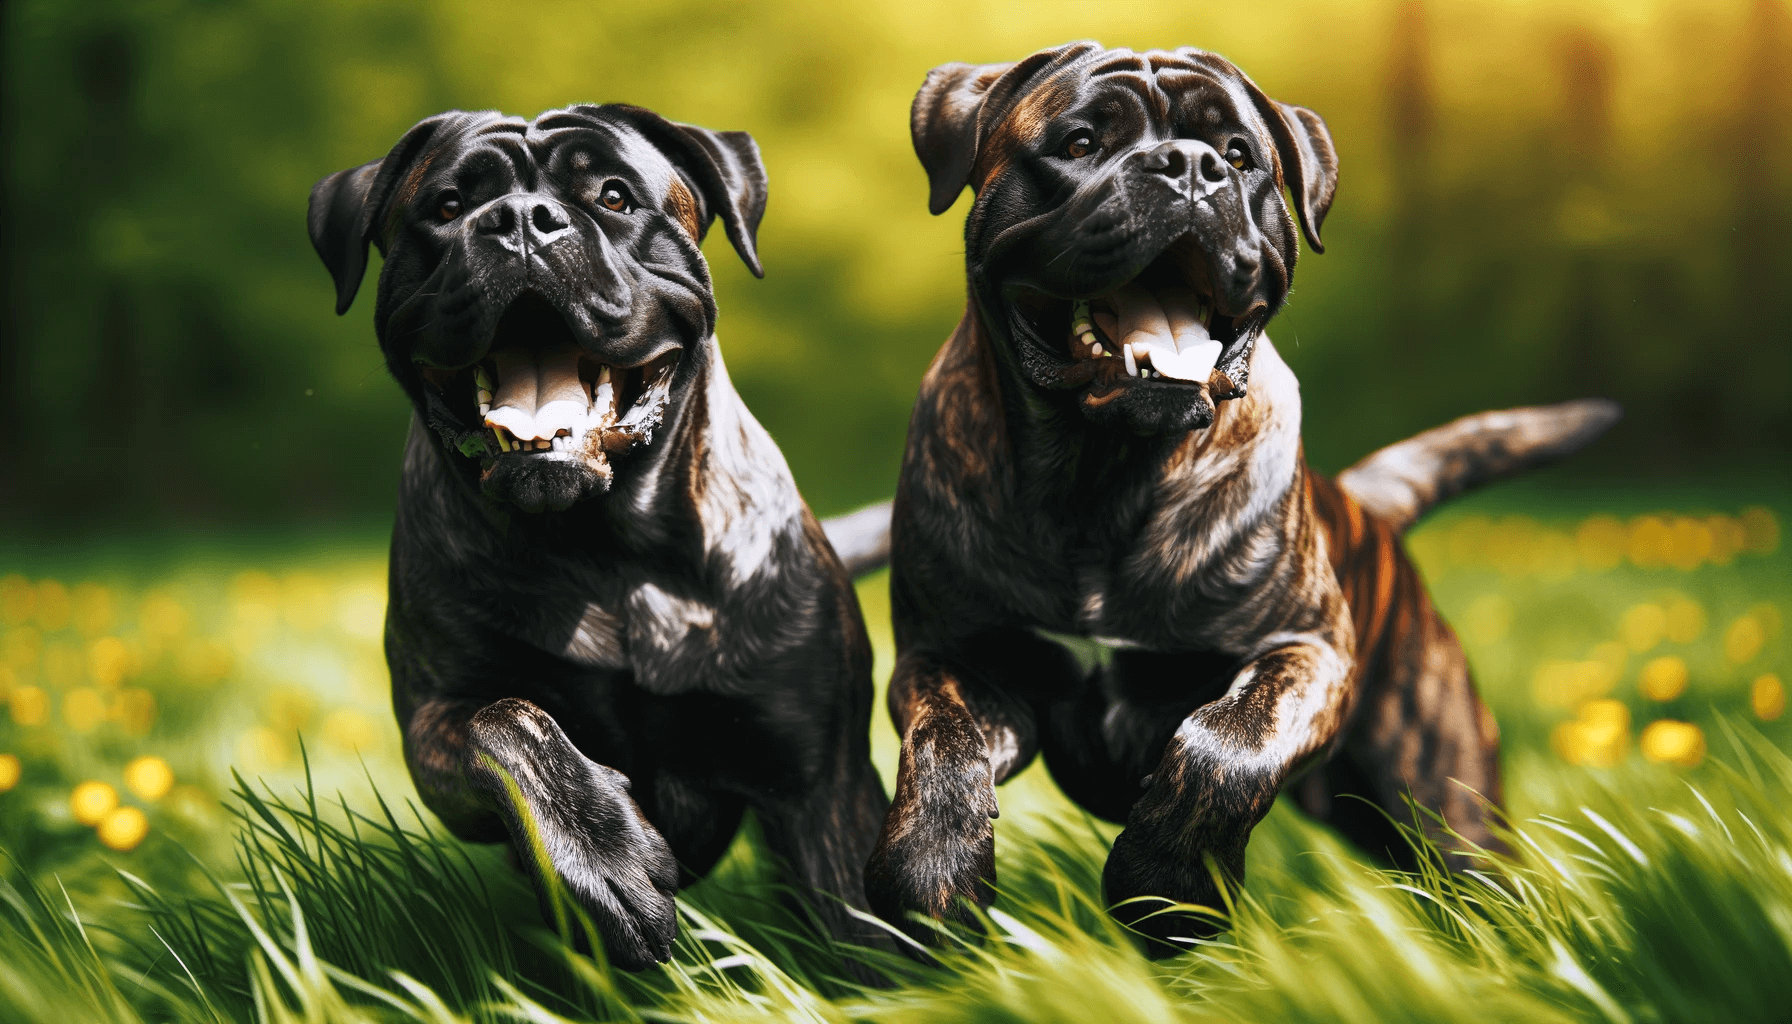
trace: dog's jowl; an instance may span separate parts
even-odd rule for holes
[[[860,937],[842,903],[863,907],[862,869],[887,803],[868,754],[870,650],[850,579],[799,496],[781,454],[732,389],[714,337],[716,310],[700,239],[717,216],[740,257],[758,274],[755,236],[767,193],[758,149],[747,135],[677,125],[641,108],[577,106],[529,120],[455,111],[418,123],[385,158],[324,178],[311,194],[310,236],[336,280],[339,312],[354,300],[372,243],[384,254],[374,322],[387,365],[414,404],[391,554],[386,646],[407,760],[422,799],[462,839],[513,842],[547,903],[551,872],[597,923],[612,961],[636,969],[669,956],[679,877],[705,874],[732,840],[745,808],[754,809],[767,840],[839,935]]]
[[[1214,876],[1241,878],[1248,835],[1285,786],[1302,807],[1376,854],[1400,860],[1409,849],[1382,811],[1406,821],[1408,793],[1471,843],[1494,846],[1479,800],[1499,801],[1496,726],[1478,697],[1459,646],[1400,548],[1399,534],[1430,506],[1455,491],[1578,448],[1617,416],[1597,400],[1473,417],[1384,450],[1332,482],[1304,467],[1298,384],[1263,331],[1287,298],[1302,236],[1315,251],[1339,179],[1335,147],[1316,113],[1274,101],[1222,57],[1192,49],[1136,53],[1083,42],[1037,53],[1013,64],[935,68],[914,100],[911,130],[939,214],[968,186],[976,192],[964,232],[970,299],[965,317],[926,373],[913,414],[892,525],[892,599],[899,652],[889,702],[903,741],[896,794],[866,873],[873,908],[897,924],[916,912],[941,917],[991,898],[996,787],[1042,752],[1057,783],[1087,810],[1124,825],[1103,873],[1107,898],[1162,954],[1211,929],[1200,916],[1163,912],[1164,900],[1221,906]],[[1438,830],[1458,865],[1470,854]]]

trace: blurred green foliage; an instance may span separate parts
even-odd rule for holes
[[[828,513],[890,492],[918,376],[963,309],[960,228],[965,205],[932,219],[907,133],[906,106],[928,67],[951,60],[996,61],[1079,36],[1132,47],[1199,45],[1228,55],[1277,98],[1318,109],[1338,140],[1344,180],[1326,229],[1328,255],[1303,258],[1292,303],[1271,332],[1306,385],[1309,454],[1334,470],[1376,445],[1473,409],[1603,393],[1626,402],[1631,417],[1582,467],[1649,472],[1747,468],[1775,458],[1792,423],[1787,355],[1792,303],[1785,238],[1792,217],[1792,20],[1783,1],[1453,3],[1377,0],[1214,5],[937,2],[622,5],[345,2],[322,4],[14,0],[4,6],[5,331],[0,346],[0,515],[35,527],[380,519],[389,507],[407,407],[380,367],[367,295],[340,321],[302,225],[308,187],[323,174],[379,156],[416,120],[450,106],[528,114],[577,101],[629,100],[702,125],[752,131],[766,155],[772,195],[761,241],[768,277],[756,282],[713,240],[723,348],[738,386],[782,445],[812,505]]]

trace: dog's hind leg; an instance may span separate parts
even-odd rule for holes
[[[1330,824],[1365,851],[1408,870],[1415,865],[1414,849],[1393,822],[1414,824],[1408,797],[1425,810],[1418,822],[1424,834],[1439,847],[1451,869],[1487,866],[1471,847],[1504,853],[1505,847],[1490,833],[1487,804],[1501,805],[1498,724],[1479,697],[1459,641],[1422,592],[1416,608],[1392,623],[1385,644],[1373,653],[1350,731],[1337,755],[1292,787],[1299,806],[1315,817]]]
[[[868,911],[863,874],[888,803],[881,781],[863,749],[801,792],[760,795],[753,804],[768,847],[787,866],[792,880],[816,895],[808,903],[835,938],[863,946],[888,947],[888,937],[876,926],[854,917],[846,908]]]
[[[558,883],[590,914],[612,963],[631,971],[668,958],[676,929],[675,894],[679,870],[670,849],[630,796],[630,781],[620,773],[587,759],[568,739],[552,717],[527,700],[508,698],[487,704],[462,700],[424,700],[404,721],[405,753],[420,795],[458,837],[475,841],[493,841],[508,837],[529,870],[547,919],[556,920],[559,909],[549,891]],[[555,878],[544,878],[539,866],[544,859]]]
[[[999,813],[994,787],[1025,767],[1038,751],[1038,729],[1034,710],[1011,695],[1010,682],[1050,692],[1073,686],[1078,674],[1074,658],[1063,647],[1027,631],[1010,630],[986,634],[962,644],[948,658],[912,649],[899,658],[889,689],[890,715],[903,739],[894,798],[865,872],[868,897],[878,915],[923,942],[932,940],[932,932],[908,919],[912,913],[969,923],[961,899],[986,908],[992,900],[995,875],[993,818]]]

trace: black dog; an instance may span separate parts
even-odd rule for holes
[[[1314,250],[1338,181],[1334,146],[1318,115],[1272,101],[1228,61],[1194,49],[1139,54],[1083,42],[1037,53],[1014,64],[935,68],[914,101],[911,130],[940,214],[968,183],[977,193],[965,230],[970,308],[927,374],[915,407],[894,512],[892,597],[898,653],[889,704],[904,741],[895,797],[866,876],[873,907],[897,924],[910,912],[948,916],[960,897],[986,906],[992,895],[995,788],[1041,751],[1063,791],[1093,813],[1125,824],[1103,873],[1110,902],[1149,896],[1219,906],[1208,859],[1240,878],[1247,838],[1283,786],[1307,771],[1296,792],[1301,806],[1378,855],[1410,852],[1378,807],[1403,818],[1409,792],[1471,842],[1494,847],[1474,793],[1498,801],[1497,727],[1478,698],[1461,651],[1400,548],[1398,535],[1432,504],[1467,487],[1578,448],[1616,418],[1610,403],[1588,402],[1479,416],[1393,446],[1332,482],[1304,468],[1298,384],[1261,331],[1286,299],[1298,251],[1297,220]],[[1165,954],[1209,927],[1146,900],[1115,907]],[[1106,647],[1101,663],[1086,673],[1063,639]]]
[[[529,865],[546,864],[597,923],[612,962],[634,970],[668,957],[676,926],[672,897],[681,876],[702,876],[729,845],[748,806],[799,882],[827,894],[816,906],[838,935],[865,938],[839,902],[864,907],[861,872],[887,802],[868,754],[871,653],[851,580],[798,493],[780,452],[733,391],[713,335],[716,312],[700,240],[716,215],[741,258],[759,275],[754,236],[765,204],[765,174],[750,136],[674,124],[642,108],[607,104],[548,112],[532,121],[456,111],[422,121],[383,159],[324,178],[310,196],[310,237],[337,282],[339,313],[353,302],[372,242],[385,256],[374,322],[388,367],[414,404],[391,554],[386,649],[408,764],[422,799],[462,839],[512,842]],[[533,876],[548,912],[547,878]]]

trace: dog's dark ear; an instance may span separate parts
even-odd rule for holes
[[[767,200],[767,175],[756,143],[748,132],[714,130],[668,121],[653,111],[620,103],[590,109],[619,113],[654,144],[695,186],[701,206],[698,218],[700,242],[714,216],[721,217],[726,235],[744,263],[757,278],[765,276],[756,250],[756,238]]]
[[[929,209],[935,216],[947,211],[970,181],[985,134],[998,122],[1038,73],[1101,48],[1096,42],[1082,41],[1034,53],[1020,62],[978,65],[959,63],[944,64],[930,71],[911,105],[911,136],[916,153],[930,179]]]
[[[312,244],[335,281],[337,293],[336,311],[339,316],[350,308],[366,269],[368,243],[365,213],[382,160],[375,161],[329,175],[314,185],[309,199],[308,224]]]
[[[409,130],[385,158],[325,176],[311,190],[307,221],[312,244],[335,281],[337,290],[336,312],[340,315],[349,310],[366,270],[368,244],[385,246],[384,227],[393,208],[410,200],[410,196],[399,197],[400,186],[409,183],[414,190],[413,173],[419,163],[425,169],[438,139],[453,129],[498,116],[493,113],[476,114],[454,111],[426,119]]]
[[[1286,186],[1294,201],[1298,217],[1308,243],[1316,253],[1325,252],[1319,230],[1335,195],[1338,179],[1338,159],[1331,137],[1323,119],[1312,110],[1271,100],[1262,90],[1240,73],[1258,111],[1265,121],[1275,141]]]
[[[950,63],[931,69],[911,105],[911,133],[914,149],[930,180],[929,212],[937,216],[951,207],[968,183],[978,150],[977,125],[979,112],[991,86],[1013,67],[1013,63],[977,65]]]

